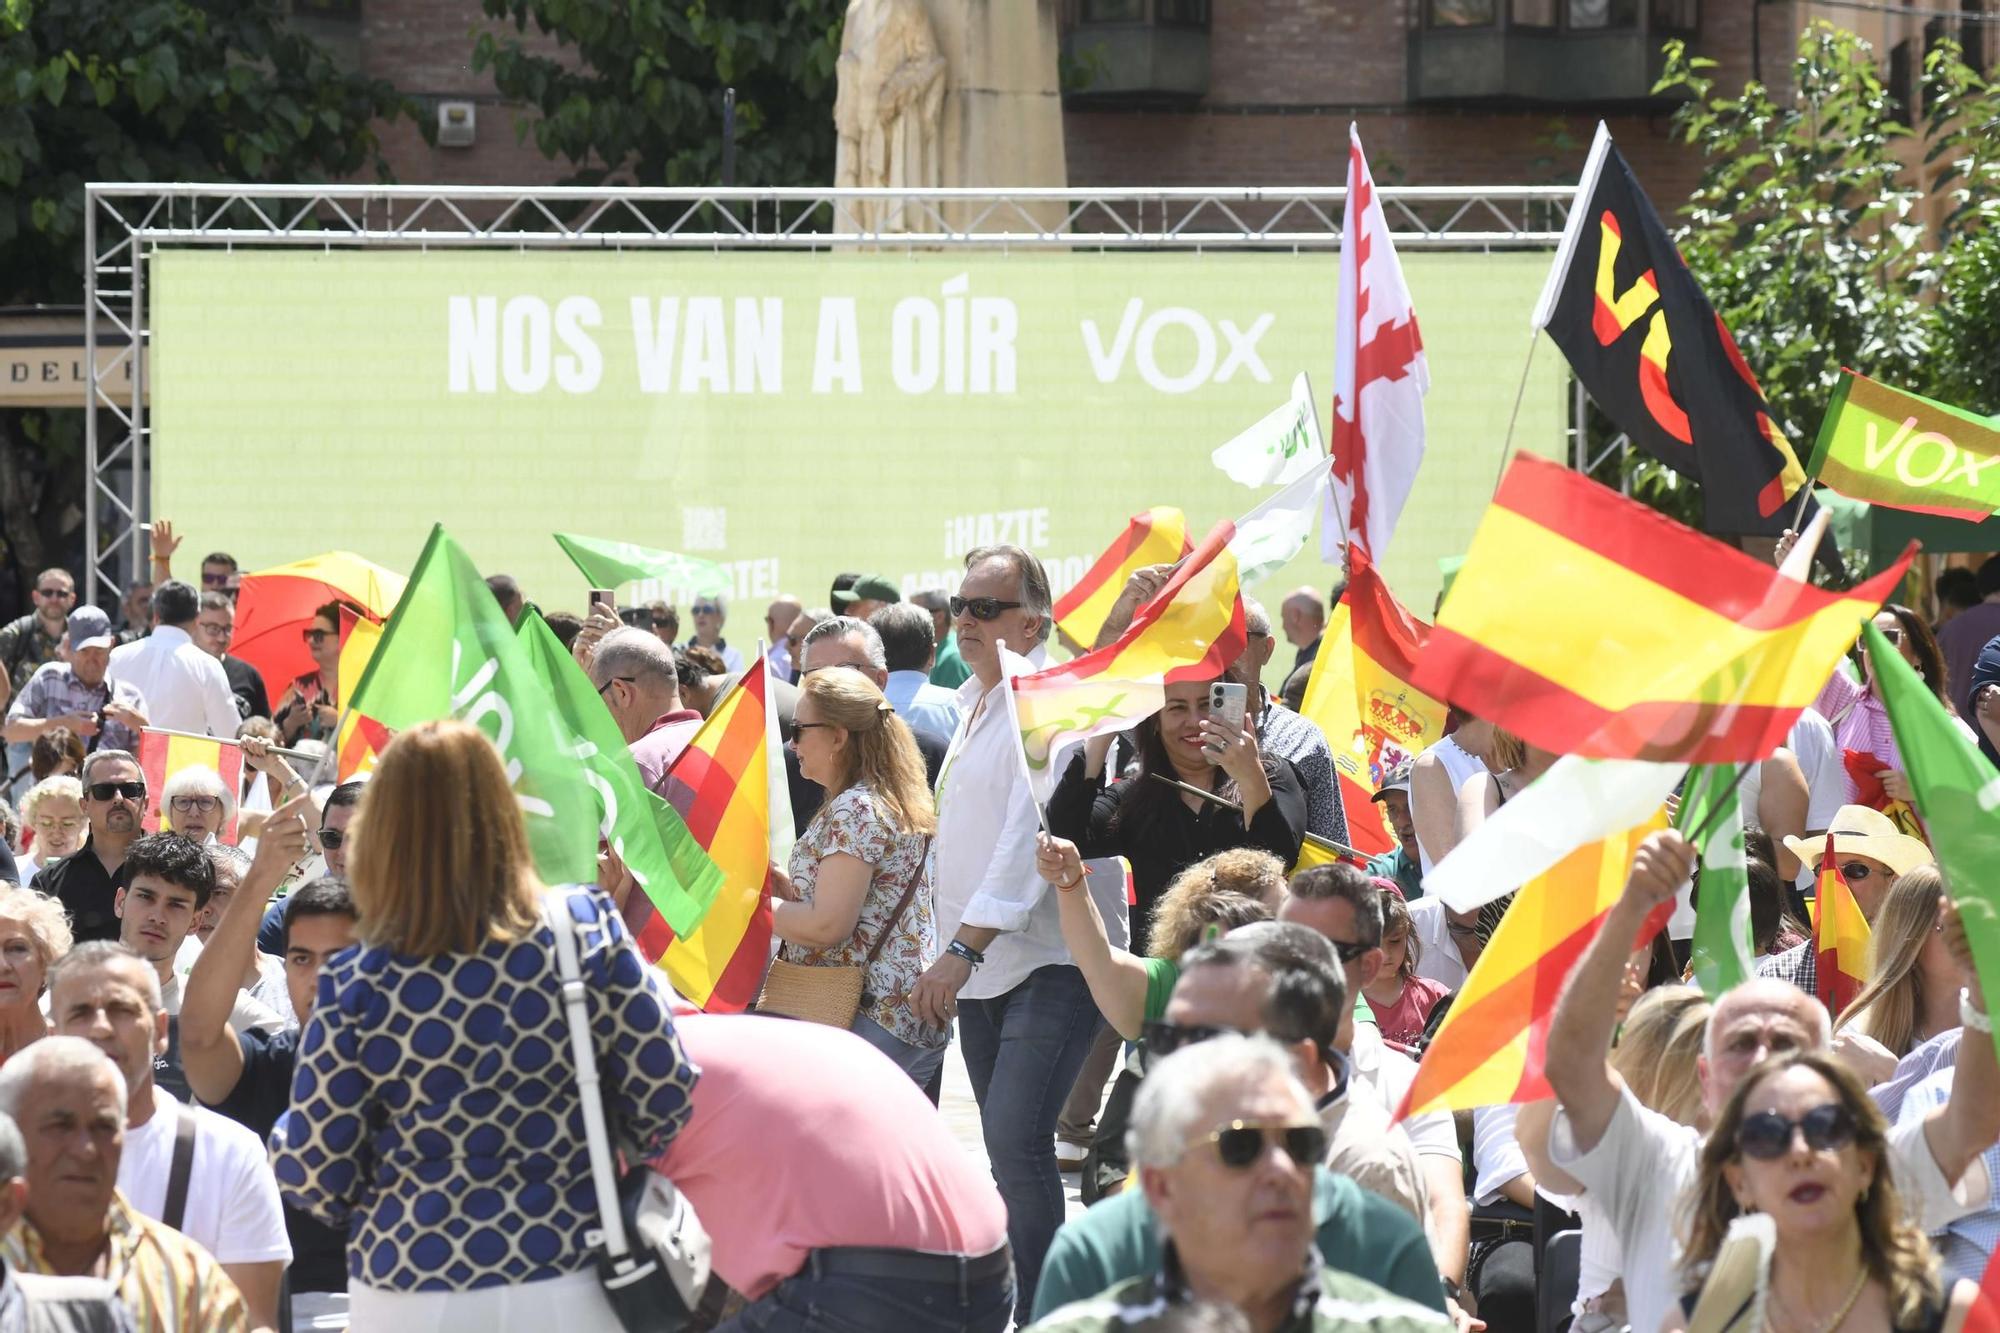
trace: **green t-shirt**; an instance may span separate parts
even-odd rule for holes
[[[1180,973],[1178,961],[1148,957],[1141,960],[1146,974],[1147,986],[1143,1021],[1153,1022],[1162,1020]]]
[[[1277,1327],[1279,1333],[1449,1333],[1454,1324],[1443,1315],[1386,1291],[1376,1284],[1332,1268],[1318,1268],[1310,1291],[1302,1289],[1295,1295],[1289,1312]],[[1042,1318],[1023,1333],[1116,1333],[1136,1325],[1151,1326],[1162,1304],[1162,1283],[1151,1275],[1127,1281],[1097,1296],[1068,1306]]]
[[[929,680],[931,684],[954,690],[972,675],[970,669],[964,664],[956,643],[955,633],[948,634],[943,644],[938,646]]]
[[[1404,1209],[1321,1167],[1315,1170],[1316,1241],[1321,1255],[1329,1265],[1442,1314],[1443,1294],[1436,1265],[1421,1227]],[[1038,1320],[1071,1303],[1099,1295],[1128,1280],[1154,1273],[1161,1264],[1161,1246],[1150,1208],[1142,1192],[1135,1187],[1098,1203],[1058,1230],[1045,1259],[1035,1297],[1034,1316]]]

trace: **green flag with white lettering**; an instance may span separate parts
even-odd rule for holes
[[[594,587],[615,589],[633,581],[658,580],[668,587],[691,595],[726,594],[734,589],[734,581],[728,570],[718,563],[663,550],[571,534],[554,534],[554,539]]]
[[[437,525],[433,529],[362,678],[345,704],[395,731],[449,717],[477,724],[496,746],[521,806],[538,873],[550,884],[596,881],[596,804],[582,767],[571,754],[572,740],[500,607],[467,554]]]
[[[571,737],[571,752],[583,767],[597,802],[600,835],[623,863],[677,937],[686,938],[700,925],[721,885],[721,871],[692,838],[674,807],[647,789],[626,742],[604,700],[581,667],[538,614],[525,614],[518,632],[530,663],[540,678]]]
[[[1870,622],[1862,637],[1904,766],[1916,797],[1915,805],[1949,892],[1964,924],[1983,991],[1989,997],[2000,997],[2000,813],[2000,774],[1946,712],[1945,707],[1898,650]]]
[[[1843,369],[1808,466],[1808,473],[1843,496],[1871,503],[1979,522],[2000,508],[2000,432],[1990,420],[1971,412],[1887,386]]]
[[[1685,830],[1707,830],[1700,852],[1697,917],[1692,944],[1692,973],[1704,993],[1712,999],[1748,979],[1753,973],[1754,945],[1750,914],[1745,842],[1739,792],[1739,765],[1701,765],[1690,769],[1682,797],[1679,822]]]

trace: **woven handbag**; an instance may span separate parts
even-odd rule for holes
[[[899,924],[915,894],[925,879],[930,840],[927,836],[918,869],[861,965],[816,966],[789,962],[781,956],[772,961],[754,1009],[758,1013],[783,1016],[850,1030],[862,1003],[867,972]]]

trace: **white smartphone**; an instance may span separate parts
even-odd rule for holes
[[[1247,686],[1240,684],[1218,681],[1211,684],[1209,694],[1210,718],[1218,723],[1239,732],[1243,729],[1247,705]]]

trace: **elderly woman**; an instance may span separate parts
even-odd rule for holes
[[[1890,1168],[1885,1118],[1856,1076],[1826,1053],[1800,1052],[1774,1057],[1747,1074],[1722,1111],[1701,1153],[1697,1181],[1687,1201],[1683,1269],[1690,1287],[1678,1310],[1666,1319],[1662,1333],[1678,1333],[1693,1320],[1713,1329],[1733,1326],[1761,1301],[1772,1326],[1874,1333],[1934,1333],[1961,1325],[1978,1292],[1969,1280],[1943,1290],[1928,1240],[1907,1216]],[[1755,1264],[1716,1263],[1726,1241],[1739,1244],[1732,1223],[1751,1214],[1767,1216],[1776,1244]]]
[[[235,796],[216,771],[205,767],[191,766],[180,769],[167,779],[160,796],[160,812],[164,828],[200,843],[212,842],[232,823],[236,808]]]
[[[87,819],[81,808],[82,788],[78,778],[64,775],[45,778],[32,787],[22,801],[21,813],[25,826],[34,836],[32,851],[16,860],[21,884],[30,885],[41,869],[82,847],[87,829]]]
[[[71,948],[72,936],[64,910],[56,900],[28,889],[0,883],[0,1063],[47,1034],[47,1023],[39,1004],[49,968]]]

